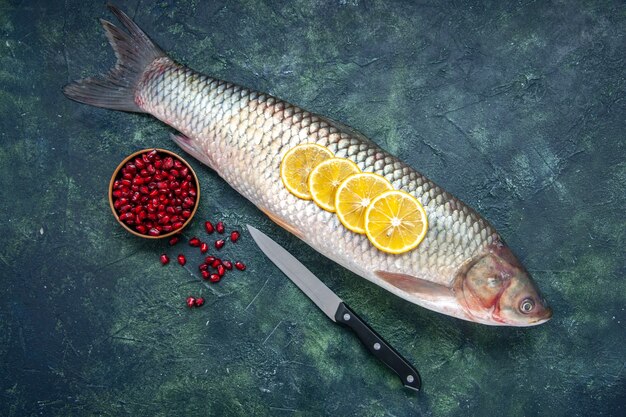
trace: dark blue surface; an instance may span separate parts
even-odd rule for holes
[[[256,248],[245,231],[240,242],[224,249],[226,257],[246,259],[249,269],[213,286],[203,286],[195,268],[201,257],[188,247],[189,268],[159,265],[159,253],[178,254],[163,242],[146,242],[129,236],[113,221],[105,194],[109,178],[122,157],[144,147],[178,148],[168,140],[169,128],[149,117],[85,107],[63,98],[60,88],[68,81],[106,71],[115,61],[97,19],[113,19],[101,2],[0,2],[0,210],[3,214],[0,231],[0,416],[154,415],[443,416],[468,415],[622,416],[626,414],[626,255],[626,141],[625,58],[626,7],[623,2],[533,2],[245,1],[117,2],[149,35],[176,59],[200,71],[267,92],[358,129],[474,207],[498,229],[535,278],[556,313],[549,323],[529,329],[495,328],[460,321],[409,304],[331,263],[273,224],[206,167],[192,160],[202,186],[202,205],[186,236],[202,235],[202,219],[223,219],[230,228],[253,224],[287,247],[421,371],[425,389],[418,394],[403,389],[392,372],[372,358],[353,335],[328,321]],[[204,295],[208,304],[192,312],[183,305],[187,294]]]

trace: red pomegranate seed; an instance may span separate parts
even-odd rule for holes
[[[247,268],[246,267],[245,264],[240,261],[236,261],[238,262],[235,262],[235,266],[238,270],[243,271]]]
[[[223,239],[219,239],[221,240],[217,240],[214,245],[216,249],[220,249],[224,246],[225,242]]]
[[[235,242],[239,239],[240,235],[241,234],[237,231],[232,231],[230,235],[231,242]]]
[[[224,260],[223,262],[222,260],[222,265],[228,270],[232,270],[233,266],[233,265],[230,261],[226,260]]]
[[[169,245],[172,246],[178,243],[180,239],[180,237],[178,236],[173,236],[169,241]]]
[[[214,258],[212,262],[211,263],[211,267],[216,268],[220,265],[221,265],[221,260],[218,258]]]
[[[192,237],[189,241],[189,245],[193,247],[199,247],[201,244],[200,240],[196,237]]]
[[[169,257],[165,254],[163,254],[160,256],[160,260],[162,264],[163,265],[167,265],[170,261]]]
[[[200,246],[200,249],[201,253],[206,253],[208,250],[208,244],[206,242],[202,242]]]
[[[216,275],[215,273],[210,275],[209,280],[214,283],[220,281],[221,277],[217,274]]]
[[[213,225],[210,221],[206,221],[204,225],[205,227],[205,229],[208,234],[212,234],[214,231],[215,230]]]
[[[210,264],[216,259],[214,256],[207,256],[205,259],[205,263]]]
[[[195,306],[196,300],[194,297],[190,296],[186,298],[186,304],[189,308],[193,308]]]
[[[206,270],[202,270],[204,271],[201,271],[202,278],[205,280],[208,280],[210,276],[210,272]]]
[[[184,266],[186,263],[186,258],[183,254],[179,254],[177,257],[178,263],[182,266]]]
[[[160,231],[156,228],[153,227],[148,230],[148,234],[151,236],[158,236],[160,235]]]
[[[205,271],[207,270],[209,265],[205,263],[203,263],[199,265],[199,270],[201,271]]]
[[[226,271],[223,265],[219,265],[217,268],[217,272],[220,277],[224,276],[224,275]]]
[[[224,233],[225,229],[225,227],[222,221],[219,221],[216,225],[215,229],[216,227],[217,232],[221,234]]]
[[[135,228],[138,232],[142,234],[146,234],[147,230],[148,230],[145,225],[140,224],[135,227]]]
[[[205,303],[205,299],[202,297],[198,297],[195,301],[195,305],[196,307],[200,307]]]
[[[182,222],[176,222],[172,224],[172,228],[175,230],[180,228],[184,225],[183,224]]]
[[[191,197],[185,197],[183,201],[183,207],[188,208],[190,208],[194,206],[195,202],[195,200]]]

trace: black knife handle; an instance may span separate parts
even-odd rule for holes
[[[396,373],[400,378],[405,387],[417,390],[421,389],[421,379],[417,370],[406,360],[344,303],[341,302],[335,314],[335,321],[345,325],[355,332],[359,339],[372,354],[384,363]]]

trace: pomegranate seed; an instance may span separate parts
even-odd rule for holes
[[[235,242],[239,239],[240,235],[241,234],[237,231],[233,231],[230,236],[231,242]]]
[[[209,280],[214,283],[220,281],[221,277],[217,274],[216,275],[215,273],[210,275]]]
[[[220,249],[224,246],[225,242],[223,239],[222,239],[215,241],[215,245],[214,243],[215,248],[219,250]]]
[[[202,270],[204,271],[201,271],[202,278],[205,280],[208,280],[210,276],[210,272],[206,270]]]
[[[222,260],[222,265],[228,270],[232,270],[233,266],[233,265],[230,261],[226,260],[224,260],[223,262]]]
[[[170,170],[174,165],[174,161],[172,157],[168,156],[163,161],[162,168],[166,170]]]
[[[238,262],[235,262],[235,266],[238,270],[243,271],[247,268],[246,267],[245,264],[240,261],[236,261]]]
[[[145,225],[140,224],[135,227],[135,228],[138,232],[142,234],[146,234],[147,230],[148,230]]]
[[[186,298],[186,304],[189,308],[193,308],[195,306],[196,300],[194,297],[190,296]]]
[[[206,253],[208,250],[208,244],[206,242],[202,242],[200,246],[200,249],[201,253]]]
[[[172,228],[175,229],[173,230],[181,228],[183,225],[183,223],[181,222],[176,222],[172,224]]]
[[[208,234],[212,234],[214,231],[215,230],[213,225],[210,221],[206,221],[204,225],[205,227],[205,229]]]
[[[199,265],[199,270],[202,271],[206,271],[208,269],[209,265],[205,263],[203,263]]]
[[[179,254],[177,257],[178,263],[182,266],[184,266],[186,263],[186,258],[183,254]]]
[[[158,153],[156,149],[152,149],[146,156],[149,162],[153,161],[157,154]]]
[[[172,246],[178,243],[180,239],[180,237],[178,236],[173,236],[169,241],[169,245]]]
[[[224,276],[224,275],[226,271],[223,265],[219,265],[217,268],[217,272],[220,277]]]
[[[198,297],[195,301],[195,306],[197,307],[201,307],[205,302],[205,301],[203,297]]]
[[[218,258],[214,258],[212,262],[211,263],[211,267],[216,268],[220,265],[221,265],[221,260]]]
[[[189,245],[193,247],[199,247],[201,244],[200,240],[196,237],[192,237],[189,241]]]
[[[216,259],[214,256],[207,256],[205,259],[205,263],[210,264]]]
[[[148,234],[151,236],[158,236],[160,235],[160,231],[156,228],[153,227],[148,230]]]
[[[216,228],[217,232],[221,234],[224,233],[225,229],[224,225],[222,221],[220,221],[216,224]]]
[[[194,207],[195,201],[193,198],[189,197],[185,197],[183,203],[183,207],[188,208]]]
[[[160,260],[162,264],[163,265],[167,265],[170,261],[169,257],[165,254],[163,254],[160,256]]]

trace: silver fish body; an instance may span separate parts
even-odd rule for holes
[[[504,244],[494,228],[472,209],[421,174],[362,135],[349,128],[274,97],[198,73],[173,61],[156,48],[155,53],[145,59],[146,66],[138,69],[129,94],[136,107],[131,110],[147,112],[183,133],[174,140],[185,150],[212,168],[235,189],[279,224],[298,236],[316,250],[344,267],[407,300],[427,308],[467,320],[494,325],[531,325],[546,321],[551,313],[527,273]],[[302,143],[316,143],[326,147],[337,156],[354,161],[362,171],[377,173],[389,180],[395,189],[404,190],[419,200],[426,210],[429,226],[425,239],[417,248],[401,255],[387,254],[375,248],[364,235],[353,233],[342,225],[335,214],[322,210],[313,202],[297,198],[284,187],[280,178],[280,163],[286,152]],[[84,99],[91,90],[87,80],[66,88],[66,94],[73,99],[102,107],[121,108]],[[125,59],[120,51],[120,34],[104,24],[119,61]],[[129,43],[136,42],[136,33],[144,34],[121,12],[114,10],[131,33]],[[532,299],[533,313],[520,311],[520,303]],[[81,87],[82,96],[75,92]]]

